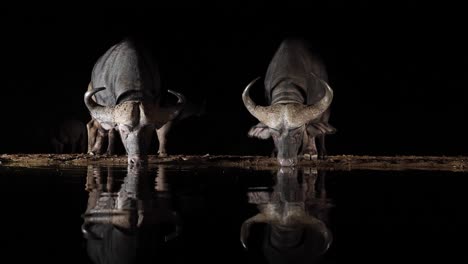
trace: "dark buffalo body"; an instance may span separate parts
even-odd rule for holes
[[[269,104],[273,104],[292,101],[308,105],[313,104],[320,100],[324,95],[325,87],[318,79],[311,76],[312,72],[318,77],[328,83],[328,78],[325,67],[319,58],[312,55],[305,43],[299,40],[285,40],[280,46],[269,65],[264,82],[267,100]]]
[[[149,50],[135,40],[127,39],[110,48],[105,54],[100,57],[93,68],[91,81],[93,88],[104,87],[107,89],[95,94],[96,102],[105,106],[114,106],[125,101],[134,100],[154,102],[161,94],[160,76],[159,75],[157,63],[152,59],[152,55]]]

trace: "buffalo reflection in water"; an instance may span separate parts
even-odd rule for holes
[[[176,237],[180,231],[180,220],[171,205],[171,198],[164,182],[164,170],[160,167],[156,181],[148,175],[147,170],[143,168],[129,166],[125,177],[122,182],[113,177],[114,172],[112,168],[107,168],[106,179],[102,176],[104,168],[89,165],[87,174],[86,189],[89,193],[87,209],[83,216],[82,232],[87,242],[87,253],[94,263],[135,263],[143,259],[154,259],[168,241]],[[121,183],[117,190],[117,183]]]
[[[308,169],[299,169],[292,167],[282,167],[276,174],[276,183],[272,192],[262,191],[253,191],[248,193],[249,203],[256,204],[260,212],[243,223],[241,229],[241,241],[244,247],[250,249],[251,245],[248,245],[251,227],[262,224],[265,228],[261,229],[260,242],[256,245],[261,248],[262,253],[269,263],[309,263],[320,260],[332,243],[332,235],[325,223],[328,221],[328,212],[331,206],[326,196],[323,171],[319,174],[316,170]]]

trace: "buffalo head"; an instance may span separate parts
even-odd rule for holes
[[[325,89],[325,94],[319,101],[311,105],[306,105],[295,102],[274,104],[269,106],[259,106],[249,97],[249,90],[259,78],[259,77],[249,83],[243,92],[242,97],[244,104],[248,111],[262,123],[266,127],[257,127],[257,131],[254,132],[256,137],[263,139],[272,137],[276,148],[278,152],[277,158],[281,166],[294,166],[297,162],[297,157],[301,146],[302,146],[308,123],[322,115],[329,107],[333,98],[333,91],[328,84],[313,73],[309,76],[316,79],[324,85]]]
[[[128,164],[137,164],[145,163],[147,158],[147,152],[150,144],[151,138],[155,128],[159,128],[176,117],[183,108],[185,102],[185,98],[182,94],[169,90],[167,91],[177,96],[178,100],[177,105],[166,107],[162,107],[159,101],[155,103],[150,103],[139,101],[126,101],[112,107],[107,106],[103,106],[97,103],[92,99],[93,95],[106,88],[102,87],[86,91],[84,98],[85,103],[93,118],[99,122],[103,128],[107,130],[113,128],[117,128],[119,132],[128,156]]]

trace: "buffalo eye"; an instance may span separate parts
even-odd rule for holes
[[[127,137],[130,132],[131,129],[129,129],[131,128],[125,125],[120,125],[119,128],[120,132],[124,137],[125,138]]]
[[[302,132],[301,127],[299,127],[295,128],[289,129],[289,132],[292,138],[297,141],[297,142],[301,140]]]
[[[269,127],[270,131],[270,132],[272,135],[273,136],[279,137],[281,133],[278,129],[270,128]]]

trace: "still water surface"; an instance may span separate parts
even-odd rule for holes
[[[467,226],[466,208],[468,175],[464,173],[421,171],[319,171],[310,168],[259,170],[224,168],[152,167],[141,170],[124,167],[102,167],[93,165],[86,167],[59,168],[55,167],[25,168],[0,166],[1,196],[3,202],[1,248],[2,258],[11,263],[250,263],[391,263],[406,261],[423,262],[432,261],[459,263],[465,261]]]

